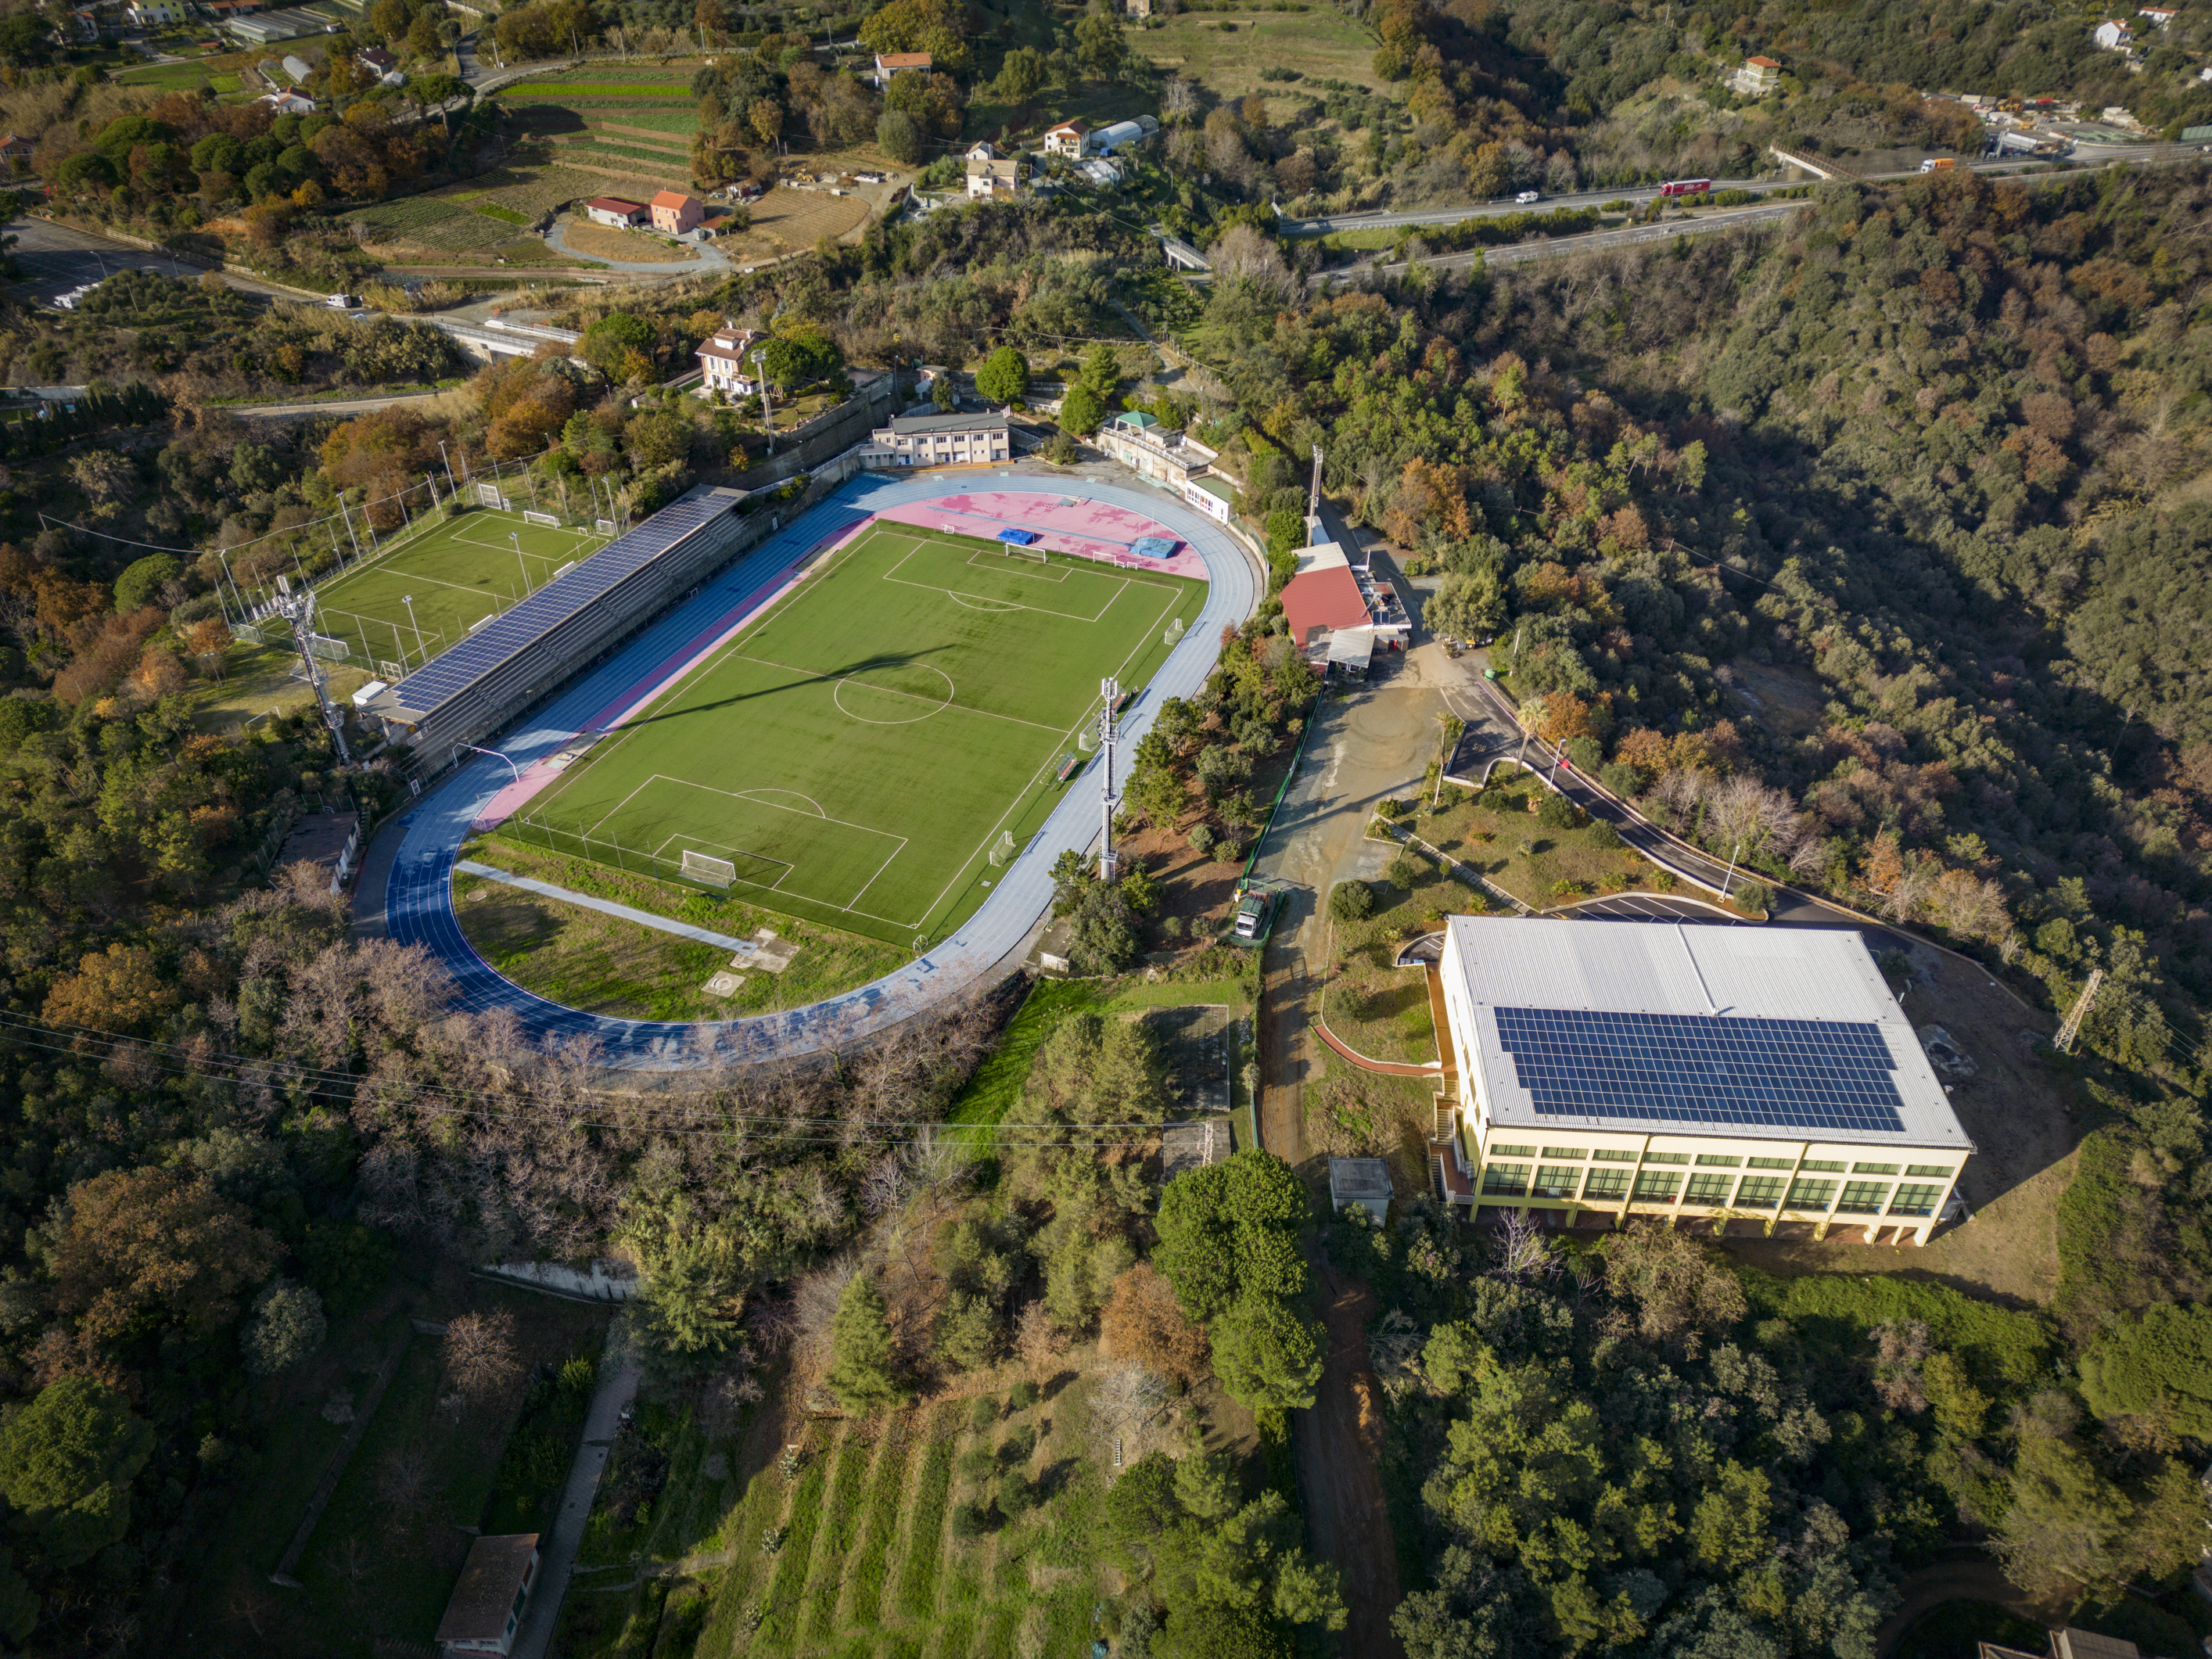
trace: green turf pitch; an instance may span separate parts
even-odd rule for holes
[[[367,561],[316,585],[316,632],[346,642],[353,661],[373,671],[378,663],[400,663],[409,672],[465,637],[471,627],[507,609],[552,579],[558,570],[597,551],[607,540],[594,532],[527,524],[519,514],[479,507],[396,538]]]
[[[1204,601],[1204,583],[880,522],[863,532],[772,611],[603,742],[508,830],[568,852],[677,877],[685,851],[728,861],[737,872],[732,890],[790,913],[904,944],[918,934],[939,939],[979,905],[997,872],[988,855],[1005,834],[1024,842],[1061,797],[1058,768],[1097,716],[1100,678],[1112,674],[1133,695],[1167,655],[1170,625],[1194,621]]]

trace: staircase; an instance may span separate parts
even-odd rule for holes
[[[1441,1153],[1431,1152],[1431,1172],[1435,1195],[1440,1203],[1449,1203],[1449,1196],[1445,1181],[1443,1157]]]

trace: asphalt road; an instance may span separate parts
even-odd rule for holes
[[[193,281],[205,273],[205,267],[36,218],[24,218],[5,227],[18,240],[13,252],[26,277],[7,289],[13,296],[43,303],[85,283],[99,282],[123,269],[136,268]],[[225,273],[223,280],[234,288],[269,297],[296,297],[278,288]]]
[[[1280,234],[1295,236],[1371,229],[1454,224],[1479,218],[1597,206],[1621,201],[1640,205],[1662,198],[1659,186],[1594,191],[1545,198],[1530,206],[1506,198],[1406,211],[1341,215],[1279,222]],[[2081,143],[2071,159],[2081,164],[2097,166],[2116,161],[2143,165],[2199,154],[2197,146],[2175,144],[2109,146]],[[2002,174],[2032,168],[2040,172],[2050,164],[2015,156],[1983,158],[1960,163],[1960,170]],[[1713,180],[1715,191],[1742,190],[1762,195],[1807,183],[1800,177]],[[1920,176],[1917,169],[1859,175],[1864,182],[1887,182]]]

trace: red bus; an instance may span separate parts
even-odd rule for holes
[[[1710,193],[1712,189],[1713,180],[1708,179],[1668,180],[1658,188],[1661,197],[1673,198]]]

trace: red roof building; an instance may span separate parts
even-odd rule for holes
[[[1324,641],[1335,630],[1370,626],[1372,620],[1352,572],[1342,563],[1310,569],[1288,583],[1280,594],[1291,638],[1302,649]]]
[[[681,235],[696,228],[704,219],[703,204],[688,194],[664,190],[654,196],[650,205],[652,218],[655,229],[670,235]]]

